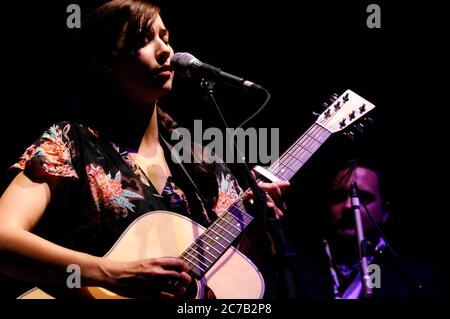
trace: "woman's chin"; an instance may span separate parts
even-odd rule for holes
[[[169,84],[165,84],[156,88],[152,88],[151,91],[149,90],[146,95],[147,96],[146,100],[149,100],[154,101],[159,99],[166,95],[172,90],[172,86],[171,83]]]
[[[159,99],[160,98],[165,95],[169,93],[172,89],[172,81],[168,80],[170,81],[166,81],[160,84],[157,89],[154,89],[155,95],[157,95]]]

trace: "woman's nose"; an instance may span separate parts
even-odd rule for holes
[[[165,43],[164,41],[160,40],[157,52],[156,57],[157,62],[161,65],[164,65],[169,58],[171,54],[172,50],[169,44]]]

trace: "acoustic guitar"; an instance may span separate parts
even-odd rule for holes
[[[231,244],[247,228],[254,218],[244,211],[243,194],[217,219],[207,229],[186,217],[167,211],[154,211],[143,215],[135,220],[125,231],[105,256],[109,259],[119,261],[127,261],[168,256],[177,256],[189,264],[193,283],[189,289],[189,293],[193,298],[244,299],[258,299],[264,297],[264,279],[255,265]],[[259,168],[255,170],[268,180],[290,180],[306,162],[332,134],[344,130],[371,111],[375,106],[352,91],[347,89],[341,96],[334,98],[332,102],[309,129],[277,160],[267,169]],[[94,298],[105,299],[120,299],[124,297],[100,287],[87,287],[86,289]],[[43,299],[53,297],[37,287],[20,296],[19,299]]]

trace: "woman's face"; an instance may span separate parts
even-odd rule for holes
[[[151,26],[149,34],[143,47],[139,49],[136,55],[126,57],[119,61],[114,70],[114,76],[120,90],[129,98],[133,101],[142,104],[152,103],[169,92],[171,90],[174,73],[170,67],[170,61],[173,56],[174,52],[169,43],[169,32],[165,27],[159,15],[158,15]]]

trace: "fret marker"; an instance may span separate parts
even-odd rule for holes
[[[208,246],[206,246],[206,250],[209,250],[211,248]]]
[[[219,237],[217,236],[214,238],[217,240],[219,240]]]
[[[236,226],[239,227],[241,226],[240,223],[237,223]]]

